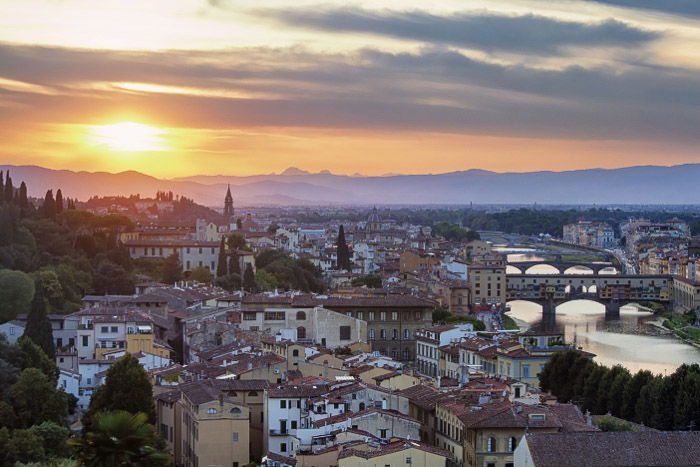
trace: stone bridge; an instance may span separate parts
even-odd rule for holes
[[[507,265],[519,270],[523,275],[532,267],[540,265],[546,265],[551,266],[558,270],[559,274],[564,274],[569,269],[573,267],[584,267],[592,270],[594,274],[599,274],[601,270],[608,268],[613,268],[618,271],[620,270],[610,262],[585,262],[575,261],[571,262],[559,261],[533,261],[509,262]]]

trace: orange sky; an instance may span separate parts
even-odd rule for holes
[[[622,0],[551,2],[540,0],[485,1],[447,0],[434,7],[413,0],[372,2],[372,9],[355,2],[262,0],[254,4],[233,0],[143,2],[107,0],[101,2],[31,0],[0,3],[0,163],[41,165],[49,168],[111,172],[134,170],[162,177],[213,174],[246,175],[281,171],[290,166],[348,174],[435,173],[472,169],[516,172],[699,162],[700,86],[700,8],[681,11],[659,0],[643,11],[617,6]]]

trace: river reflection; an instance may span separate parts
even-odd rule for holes
[[[554,321],[544,322],[540,305],[524,301],[512,301],[511,311],[507,312],[524,329],[564,331],[567,343],[573,343],[596,355],[595,361],[608,366],[620,364],[634,372],[644,368],[655,373],[671,373],[682,363],[700,363],[700,349],[685,344],[671,336],[653,335],[658,333],[657,328],[648,323],[657,319],[653,314],[639,311],[634,307],[622,307],[619,319],[606,319],[604,305],[589,301],[575,301],[566,303],[558,307]]]

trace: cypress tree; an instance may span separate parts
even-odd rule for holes
[[[37,281],[35,285],[35,292],[30,312],[27,318],[27,323],[24,334],[42,349],[52,361],[55,357],[55,350],[52,333],[52,328],[46,312],[46,302],[43,285]]]
[[[350,258],[349,249],[345,239],[344,227],[341,223],[339,230],[336,244],[337,266],[338,270],[343,270],[350,271]]]
[[[241,271],[239,262],[239,258],[238,254],[234,251],[229,258],[228,273],[229,274],[236,274],[240,276],[241,275]]]
[[[3,171],[0,171],[0,204],[4,202],[4,186],[3,175]]]
[[[4,190],[4,199],[6,203],[8,203],[12,202],[14,194],[14,190],[12,182],[12,180],[9,174],[9,169],[6,175]]]
[[[61,189],[58,189],[56,195],[55,199],[56,211],[57,214],[62,212],[64,210],[64,206],[62,193]]]
[[[223,236],[221,240],[219,249],[218,262],[216,273],[217,277],[222,277],[228,274],[227,261],[225,247],[225,241]]]
[[[23,209],[27,208],[28,206],[27,188],[25,183],[26,182],[22,181],[19,190],[18,198],[18,202],[19,206]]]
[[[591,372],[586,380],[583,391],[583,409],[591,411],[592,413],[597,414],[596,409],[598,405],[598,401],[600,384],[602,379],[610,370],[603,366],[597,365]]]
[[[56,215],[56,206],[52,191],[52,190],[48,189],[46,193],[43,205],[43,215],[48,218],[54,219]]]
[[[253,291],[255,288],[255,275],[251,264],[249,262],[246,266],[243,278],[243,286],[246,291]]]

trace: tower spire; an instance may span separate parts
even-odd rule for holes
[[[227,190],[226,196],[225,197],[224,210],[223,214],[229,217],[233,217],[234,215],[233,199],[230,188],[230,184],[229,183]]]

